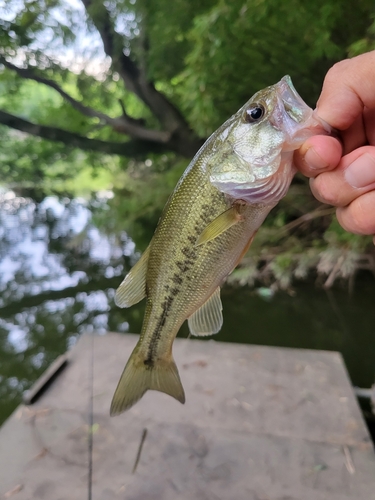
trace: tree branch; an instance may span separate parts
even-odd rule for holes
[[[14,71],[22,78],[32,80],[52,88],[56,91],[79,112],[86,116],[93,118],[97,118],[111,127],[119,133],[127,134],[134,138],[164,143],[168,141],[171,135],[169,132],[147,129],[141,126],[134,120],[124,113],[121,117],[113,118],[103,113],[85,105],[71,96],[66,92],[54,81],[39,75],[31,67],[21,68],[7,61],[4,57],[0,55],[0,63],[9,69]]]
[[[140,118],[136,119],[127,114],[124,103],[123,102],[121,99],[118,99],[119,104],[121,108],[122,114],[122,115],[124,118],[126,120],[131,123],[133,123],[144,126],[145,120],[142,118]]]
[[[161,93],[156,90],[152,82],[147,81],[143,73],[139,69],[134,61],[123,52],[124,47],[123,38],[115,31],[113,22],[108,11],[103,3],[92,0],[82,0],[83,5],[99,33],[101,37],[105,53],[111,58],[113,67],[119,74],[128,89],[134,93],[148,106],[165,130],[169,131],[172,135],[169,145],[174,150],[185,156],[190,156],[201,146],[202,142],[192,131],[182,115],[174,105]]]
[[[0,124],[5,125],[11,128],[45,139],[64,143],[68,146],[84,150],[95,151],[108,154],[117,154],[121,156],[132,157],[143,157],[150,153],[160,153],[169,150],[165,145],[151,141],[141,140],[135,140],[124,143],[104,141],[97,139],[91,139],[59,128],[41,125],[33,123],[11,114],[0,109]]]

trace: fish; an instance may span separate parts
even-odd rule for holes
[[[140,337],[126,365],[112,399],[110,415],[117,415],[132,407],[148,390],[156,390],[168,394],[181,403],[185,403],[185,394],[172,353],[173,342],[183,322],[187,320],[191,336],[206,336],[214,334],[221,329],[223,322],[220,288],[227,277],[246,254],[257,231],[270,211],[287,192],[296,170],[293,164],[293,152],[309,137],[316,134],[330,134],[329,126],[317,118],[313,111],[297,93],[289,76],[285,76],[276,84],[259,91],[217,130],[208,139],[194,157],[178,182],[163,211],[149,246],[116,291],[115,302],[118,307],[130,307],[145,298],[147,302]]]

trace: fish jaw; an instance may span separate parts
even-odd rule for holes
[[[259,181],[251,183],[250,185],[242,184],[241,185],[235,184],[231,186],[227,185],[227,191],[229,195],[235,199],[240,199],[249,204],[262,204],[273,207],[285,196],[289,188],[293,178],[297,170],[292,162],[293,158],[293,152],[286,152],[281,155],[279,167],[276,173],[269,177]]]

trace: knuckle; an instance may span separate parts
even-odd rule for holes
[[[328,71],[326,75],[325,80],[327,82],[332,82],[336,84],[338,80],[338,78],[342,79],[342,77],[346,75],[349,68],[351,64],[350,60],[343,60],[334,64]]]
[[[339,191],[335,189],[330,181],[328,175],[320,174],[313,180],[312,185],[312,190],[314,195],[319,201],[335,206],[339,206]]]
[[[346,230],[356,234],[370,235],[375,233],[375,219],[374,215],[375,209],[375,191],[370,200],[368,195],[362,195],[351,203],[346,207],[337,209],[337,217],[339,222],[342,226]]]
[[[368,203],[366,203],[364,197],[360,196],[356,201],[357,202],[352,204],[351,216],[353,223],[353,229],[360,234],[369,235],[373,234],[375,231],[375,219],[373,215],[374,212],[369,212],[368,208]],[[374,200],[374,206],[375,204],[375,198]]]

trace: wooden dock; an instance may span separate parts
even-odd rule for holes
[[[184,406],[162,393],[148,392],[141,401],[125,414],[114,418],[109,417],[110,401],[125,363],[137,340],[137,336],[112,334],[102,336],[84,335],[70,353],[68,363],[41,397],[32,405],[19,407],[0,429],[0,497],[15,500],[80,500],[88,498],[89,460],[89,417],[92,371],[93,366],[93,435],[92,499],[97,500],[233,500],[375,500],[375,453],[341,357],[338,353],[330,352],[218,343],[214,341],[177,340],[174,345],[174,353],[188,400]],[[132,473],[143,436],[144,440],[136,471]]]

